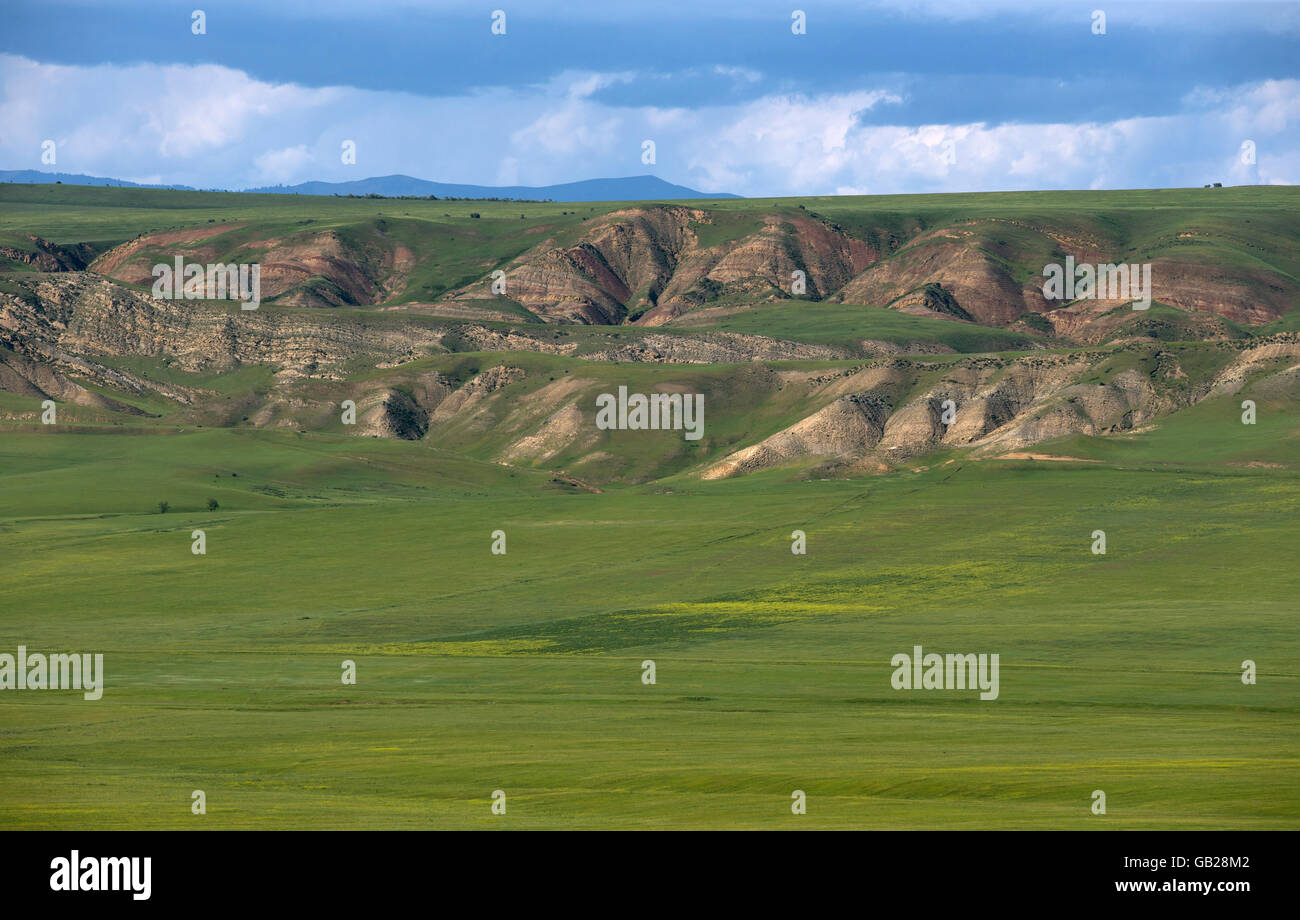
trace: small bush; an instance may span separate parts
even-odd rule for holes
[[[164,514],[168,512],[170,508],[169,502],[165,501],[160,501],[158,504],[158,509],[160,514]]]

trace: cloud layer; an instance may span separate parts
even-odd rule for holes
[[[897,89],[883,87],[811,94],[768,94],[729,104],[677,107],[610,104],[601,91],[663,78],[664,74],[564,72],[542,85],[490,88],[447,96],[269,82],[221,65],[56,65],[0,54],[0,168],[39,169],[207,187],[238,188],[319,179],[336,181],[397,173],[450,182],[534,185],[647,172],[696,188],[755,196],[1031,189],[1144,187],[1296,182],[1300,177],[1300,81],[1288,79],[1191,90],[1177,113],[1104,122],[1075,120],[1067,110],[1049,123],[892,125],[890,116],[906,101]],[[57,164],[41,163],[42,142],[56,141]],[[341,146],[348,139],[356,143],[356,165],[341,162]],[[642,163],[644,140],[655,141],[656,163]],[[757,82],[757,72],[727,73],[737,80]],[[1253,142],[1254,161],[1241,153],[1245,142]]]

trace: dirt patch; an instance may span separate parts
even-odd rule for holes
[[[1006,460],[1033,460],[1038,461],[1061,462],[1101,463],[1101,460],[1087,459],[1068,456],[1063,456],[1023,451],[1013,451],[991,459]]]
[[[113,248],[97,259],[90,265],[89,269],[98,273],[116,277],[119,268],[142,248],[189,244],[207,239],[243,226],[237,222],[206,227],[196,228],[189,230],[143,236]]]

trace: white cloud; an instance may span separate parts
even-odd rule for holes
[[[550,109],[510,136],[511,143],[521,157],[531,156],[544,158],[559,157],[586,159],[609,154],[616,140],[620,125],[619,118],[600,106],[581,101],[571,101]]]
[[[609,105],[592,97],[602,88],[648,75],[567,73],[543,85],[436,97],[342,87],[312,88],[256,80],[241,71],[217,66],[61,66],[0,54],[0,168],[52,169],[40,163],[41,140],[59,141],[57,170],[115,177],[156,176],[166,183],[233,188],[311,180],[337,181],[398,173],[451,182],[537,185],[648,172],[691,187],[756,196],[825,194],[849,189],[871,193],[1193,185],[1209,182],[1296,183],[1300,176],[1300,80],[1283,80],[1190,92],[1178,114],[1090,123],[901,125],[878,124],[900,97],[878,88],[804,96],[772,95],[750,101],[696,108]],[[342,165],[338,145],[347,138],[357,141],[357,165]],[[1238,151],[1246,138],[1257,144],[1257,163],[1242,163]],[[642,140],[656,142],[657,164],[641,164]]]
[[[633,82],[637,77],[636,72],[604,73],[590,73],[576,74],[566,71],[555,78],[552,83],[563,87],[567,85],[566,94],[573,98],[586,98],[601,90],[615,85]]]
[[[762,79],[763,75],[759,72],[752,69],[738,66],[731,66],[715,65],[713,72],[719,75],[726,76],[738,81],[748,83],[754,83],[758,82]]]
[[[266,184],[277,184],[291,180],[298,180],[315,162],[314,157],[304,144],[297,146],[268,151],[255,158],[255,165]]]

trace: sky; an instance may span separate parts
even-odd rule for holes
[[[777,196],[1256,184],[1294,184],[1300,177],[1300,3],[1128,2],[1043,0],[699,0],[685,5],[641,0],[488,0],[483,4],[401,0],[190,0],[186,3],[151,0],[0,0],[0,169],[35,169],[204,188],[244,188],[315,180],[342,181],[400,173],[442,182],[531,186],[647,173],[706,192]],[[197,35],[193,10],[202,9],[204,30]]]

